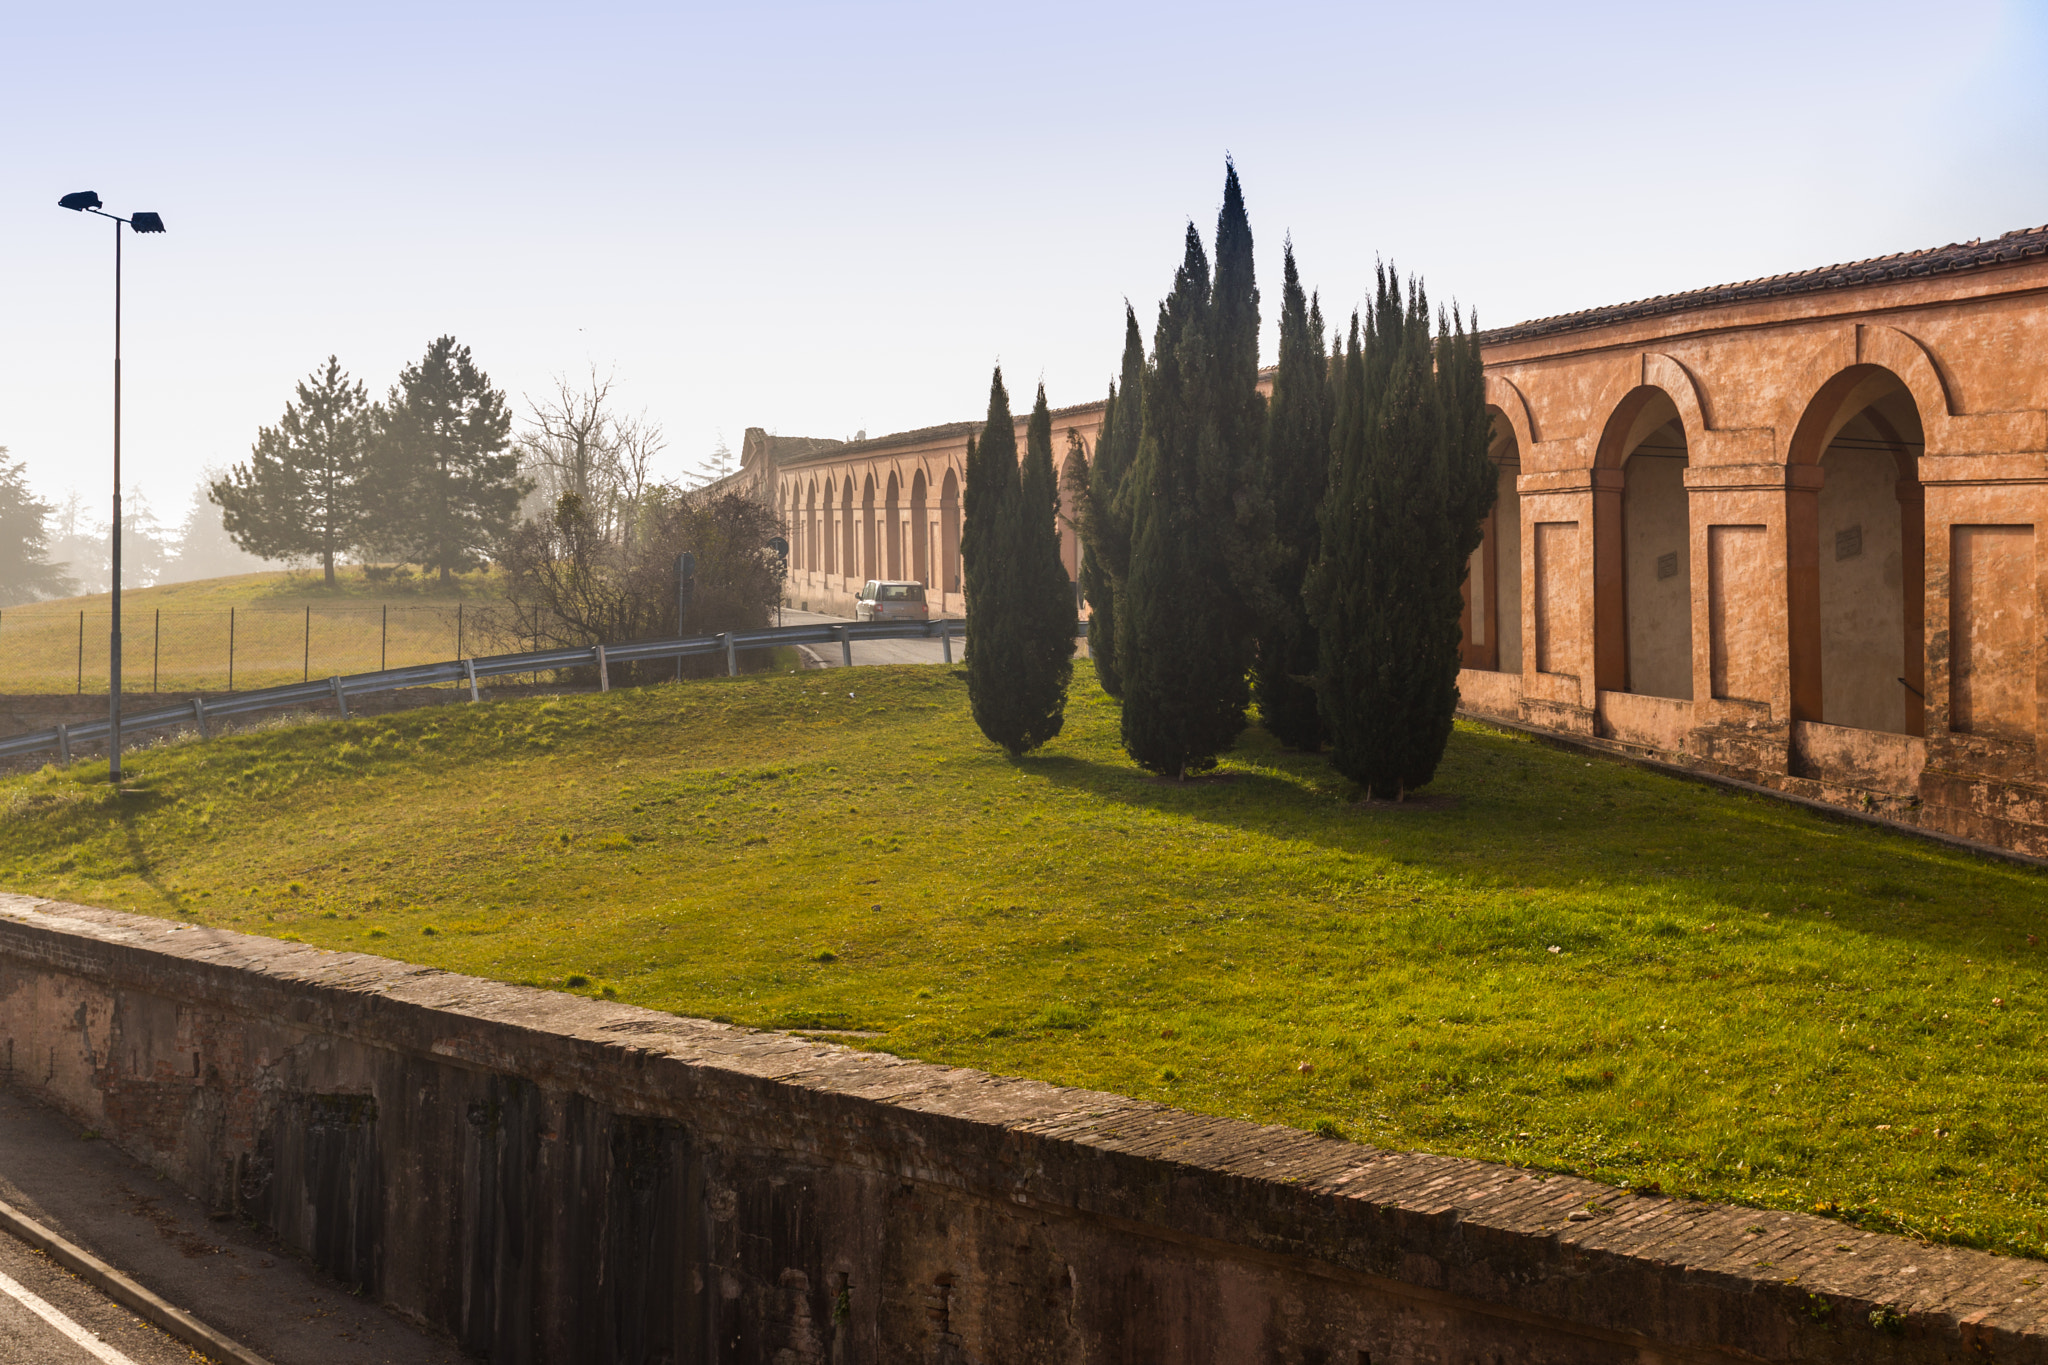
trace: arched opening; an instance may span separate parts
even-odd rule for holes
[[[1835,726],[1912,735],[1925,734],[1924,669],[1924,506],[1916,468],[1925,443],[1920,415],[1909,389],[1888,370],[1862,364],[1845,371],[1822,387],[1796,429],[1790,454],[1794,464],[1819,464],[1821,474],[1812,526],[1817,600],[1803,618],[1793,645],[1803,663],[1818,664],[1818,715],[1809,697],[1799,717]]]
[[[785,566],[793,572],[801,568],[800,537],[800,519],[798,515],[797,486],[792,482],[781,485],[777,498],[777,510],[782,526],[781,533],[788,547]]]
[[[899,482],[896,474],[891,472],[886,483],[883,540],[884,549],[885,577],[891,580],[903,580],[903,557],[901,553],[901,520],[899,502]]]
[[[849,475],[842,480],[841,514],[840,519],[840,553],[838,571],[842,577],[851,578],[856,574],[858,561],[857,534],[853,478]]]
[[[1061,467],[1058,491],[1058,527],[1061,545],[1061,561],[1072,585],[1077,609],[1081,606],[1080,586],[1078,580],[1082,548],[1078,524],[1078,507],[1070,484],[1085,467],[1085,449],[1077,440],[1071,443]]]
[[[817,499],[817,536],[822,553],[817,558],[817,567],[824,573],[831,573],[831,568],[838,563],[838,538],[831,533],[837,523],[830,519],[834,514],[834,503],[831,499],[831,475],[826,475]]]
[[[1598,464],[1623,470],[1620,504],[1618,576],[1596,574],[1596,594],[1607,593],[1609,610],[1596,609],[1596,629],[1621,630],[1620,641],[1596,642],[1596,656],[1621,663],[1620,677],[1601,678],[1603,689],[1680,700],[1693,699],[1692,594],[1691,535],[1685,477],[1690,457],[1683,422],[1671,397],[1659,388],[1645,386],[1632,391],[1617,408],[1602,439]]]
[[[956,471],[948,468],[941,486],[939,529],[940,553],[940,589],[942,593],[955,594],[960,593],[959,552],[960,518],[959,487]]]
[[[878,577],[876,488],[874,479],[871,473],[863,481],[861,517],[861,541],[860,572],[863,579],[871,580]]]
[[[1520,446],[1511,424],[1499,409],[1490,409],[1489,455],[1496,469],[1496,500],[1482,527],[1482,541],[1469,562],[1464,592],[1463,637],[1460,660],[1465,668],[1520,673],[1522,669],[1521,569],[1520,514],[1517,480],[1520,472]]]
[[[919,470],[914,475],[911,486],[910,499],[909,533],[912,545],[911,562],[911,577],[929,588],[931,584],[929,547],[932,537],[928,534],[927,517],[927,483],[923,471]]]
[[[804,510],[804,557],[803,566],[806,572],[815,574],[819,566],[820,540],[817,521],[818,505],[818,488],[815,480],[811,480],[806,487]]]

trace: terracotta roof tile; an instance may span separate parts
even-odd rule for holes
[[[1482,345],[1499,345],[1616,323],[1728,304],[1975,270],[2048,256],[2048,225],[2010,232],[1991,240],[1982,239],[1812,269],[1540,318],[1480,333]]]

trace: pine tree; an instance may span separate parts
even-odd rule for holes
[[[984,734],[1015,757],[1038,747],[1060,733],[1072,665],[1074,630],[1072,589],[1060,557],[1058,487],[1052,459],[1052,423],[1042,384],[1028,425],[1025,458],[1020,472],[1012,414],[999,367],[993,377],[987,423],[979,441],[970,441],[961,548],[967,607],[967,670],[972,714]]]
[[[1321,555],[1309,574],[1307,598],[1320,643],[1317,689],[1336,767],[1372,795],[1400,799],[1431,780],[1450,734],[1457,702],[1462,581],[1493,495],[1476,332],[1442,323],[1433,341],[1426,295],[1413,280],[1405,303],[1398,279],[1383,266],[1362,339],[1354,316],[1337,408],[1329,489],[1320,514]]]
[[[1217,263],[1213,288],[1198,233],[1189,225],[1182,264],[1155,328],[1154,361],[1144,383],[1144,422],[1137,463],[1127,483],[1132,509],[1131,563],[1118,661],[1124,684],[1123,747],[1141,767],[1178,777],[1210,768],[1245,725],[1256,624],[1267,609],[1266,563],[1272,528],[1259,470],[1266,404],[1258,391],[1258,297],[1252,263],[1252,239],[1234,166],[1228,168],[1217,234]]]
[[[453,572],[470,568],[494,550],[512,529],[520,500],[531,485],[517,475],[517,457],[509,452],[511,415],[504,396],[475,365],[469,348],[444,335],[431,343],[421,361],[404,369],[377,416],[377,433],[371,447],[371,497],[366,537],[436,571],[444,584]]]
[[[1266,435],[1264,477],[1275,530],[1270,576],[1274,608],[1260,629],[1253,691],[1263,726],[1285,746],[1311,752],[1321,747],[1323,729],[1312,679],[1317,665],[1317,638],[1301,591],[1305,575],[1320,549],[1317,513],[1327,485],[1334,400],[1319,303],[1305,298],[1290,243],[1285,248],[1279,360]]]
[[[48,522],[54,507],[35,498],[27,486],[25,462],[8,460],[6,448],[0,446],[0,607],[71,594],[78,590],[77,581],[64,571],[70,566],[49,561],[50,537]]]
[[[1108,695],[1121,698],[1123,689],[1117,646],[1120,616],[1117,603],[1130,566],[1130,501],[1124,491],[1127,475],[1134,464],[1142,430],[1145,363],[1143,340],[1133,309],[1127,303],[1125,343],[1120,383],[1112,382],[1092,462],[1076,468],[1074,491],[1085,543],[1079,583],[1091,608],[1089,644],[1098,680]]]
[[[329,587],[336,585],[335,559],[357,545],[364,525],[364,453],[369,435],[369,404],[363,384],[349,380],[331,354],[325,366],[300,382],[278,425],[260,429],[250,459],[210,485],[210,497],[222,510],[222,524],[243,551],[268,559],[318,559]]]

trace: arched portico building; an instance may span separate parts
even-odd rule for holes
[[[2029,851],[2048,852],[2047,661],[2039,625],[2048,615],[2036,528],[2048,519],[2048,228],[2006,237],[1536,321],[1483,335],[1496,465],[1515,469],[1515,516],[1497,506],[1467,589],[1465,705],[1472,710]],[[1522,635],[1519,668],[1503,664],[1501,561],[1508,521],[1518,525]]]

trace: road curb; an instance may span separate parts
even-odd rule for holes
[[[75,1273],[116,1302],[149,1321],[172,1336],[224,1365],[270,1365],[269,1361],[209,1327],[7,1203],[0,1200],[0,1227]]]

